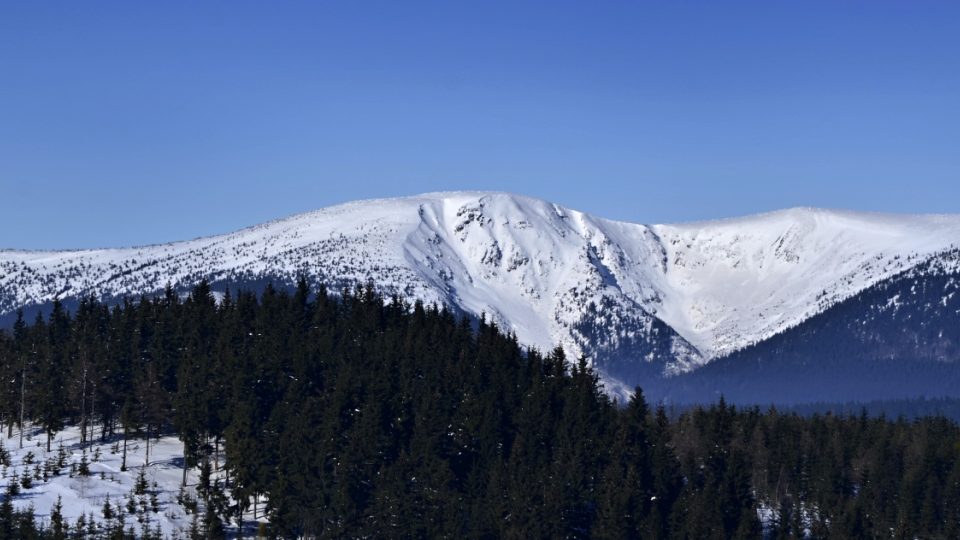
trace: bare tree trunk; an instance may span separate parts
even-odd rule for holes
[[[147,423],[146,432],[146,448],[145,465],[149,465],[150,438],[150,427]]]
[[[81,389],[81,435],[81,445],[86,443],[87,424],[86,411],[86,394],[87,372],[85,365],[83,371],[83,377]]]
[[[91,402],[90,417],[89,423],[90,427],[89,441],[90,439],[91,443],[94,439],[94,435],[96,424],[94,421],[95,415],[95,407],[96,385],[94,382],[92,385],[91,397],[90,395]]]
[[[181,487],[186,487],[187,475],[187,444],[185,440],[183,443],[183,456],[184,462],[183,460],[182,474]]]
[[[121,471],[126,471],[127,446],[128,434],[127,426],[124,424],[123,443],[123,449],[122,458]]]
[[[25,383],[26,367],[25,362],[22,369],[21,384],[20,409],[20,417],[19,422],[20,422],[19,445],[21,450],[23,447],[24,415],[25,407]]]

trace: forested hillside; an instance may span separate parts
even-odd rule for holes
[[[477,325],[439,308],[376,295],[374,287],[342,291],[310,290],[303,281],[292,295],[269,287],[261,296],[239,291],[216,301],[204,282],[183,300],[172,292],[111,307],[86,299],[73,314],[57,304],[49,317],[17,322],[12,332],[0,334],[0,414],[10,437],[26,423],[41,426],[50,441],[67,425],[80,426],[82,444],[111,439],[122,445],[175,433],[185,445],[185,466],[201,470],[193,512],[203,517],[188,536],[219,537],[234,531],[243,508],[265,500],[269,524],[261,532],[273,536],[425,538],[876,538],[955,538],[960,536],[960,428],[941,417],[909,422],[859,416],[799,416],[719,404],[670,417],[662,407],[648,408],[640,391],[626,404],[611,403],[586,362],[567,359],[559,348],[549,352],[522,349],[515,338],[482,319]],[[32,516],[18,492],[22,479],[3,468],[7,489],[0,512],[0,537],[124,537],[123,516],[104,516],[98,527]],[[209,473],[225,457],[226,475]],[[54,464],[42,474],[61,474]]]
[[[960,275],[957,270],[960,252],[954,250],[937,255],[915,269],[874,285],[796,326],[770,338],[716,360],[698,371],[664,382],[662,394],[675,403],[703,403],[706,397],[724,395],[729,401],[741,404],[774,403],[781,405],[809,404],[815,402],[874,401],[955,398],[960,387],[960,293]]]

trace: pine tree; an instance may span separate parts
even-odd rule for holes
[[[7,539],[11,539],[16,538],[16,526],[14,510],[12,502],[16,494],[11,486],[17,485],[17,481],[8,481],[7,489],[0,505],[0,538]]]
[[[66,540],[69,533],[69,527],[62,514],[62,500],[60,496],[58,496],[57,501],[51,510],[50,519],[50,526],[49,535],[52,540]]]
[[[638,386],[625,410],[621,412],[610,453],[610,461],[606,469],[600,495],[599,520],[594,533],[599,538],[639,538],[643,533],[652,503],[655,502],[653,472],[651,467],[650,444],[647,436],[648,426],[648,409],[641,390]]]
[[[44,336],[38,336],[40,349],[35,401],[38,417],[47,435],[47,452],[49,452],[53,436],[63,428],[67,408],[64,400],[65,388],[64,366],[68,365],[70,351],[69,344],[71,329],[71,321],[61,302],[56,300],[53,306],[48,326],[45,328],[35,323],[35,329],[46,331]]]

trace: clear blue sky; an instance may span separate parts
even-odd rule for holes
[[[353,199],[461,189],[506,190],[543,198],[608,217],[643,222],[664,222],[736,215],[800,205],[902,212],[960,212],[960,3],[954,1],[660,2],[388,2],[6,2],[0,5],[0,247],[43,248],[114,246],[175,240],[227,231],[277,217]]]

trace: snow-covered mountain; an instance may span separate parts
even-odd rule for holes
[[[772,337],[718,359],[701,369],[650,387],[649,395],[657,400],[666,399],[675,403],[698,403],[724,395],[729,402],[751,404],[842,403],[915,399],[921,397],[960,397],[960,249],[932,255],[928,260],[898,275],[875,284],[793,327]]]
[[[711,361],[785,331],[876,284],[911,269],[921,273],[931,256],[960,243],[960,215],[903,216],[798,208],[735,219],[674,225],[643,225],[603,219],[541,200],[501,193],[458,192],[348,203],[271,222],[224,235],[168,244],[132,248],[71,251],[0,251],[0,315],[8,317],[19,307],[43,306],[56,297],[68,299],[91,295],[107,300],[158,292],[167,284],[182,290],[205,278],[220,287],[292,281],[298,274],[337,288],[372,281],[387,292],[444,304],[471,315],[485,314],[529,345],[547,348],[559,343],[572,355],[585,355],[596,362],[612,384],[632,385],[647,377],[691,372]]]

